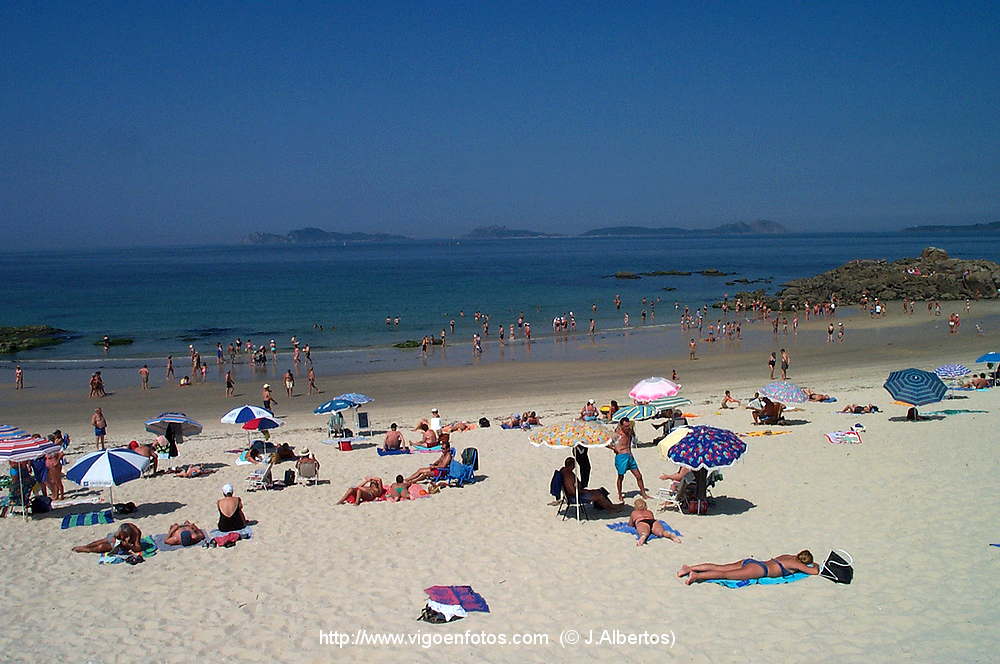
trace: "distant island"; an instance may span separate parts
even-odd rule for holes
[[[478,227],[461,237],[468,239],[498,239],[531,238],[562,237],[559,235],[524,229],[512,229],[502,225],[492,225],[490,226]]]
[[[256,245],[293,244],[325,244],[349,242],[375,242],[404,240],[409,239],[405,236],[383,233],[368,233],[354,232],[348,233],[332,232],[310,227],[293,230],[284,235],[260,232],[249,234],[242,243]]]
[[[994,221],[996,222],[962,225],[924,225],[907,227],[903,229],[903,232],[941,233],[1000,233],[1000,221]]]
[[[696,229],[677,227],[620,226],[599,228],[584,232],[580,236],[591,237],[625,236],[636,237],[707,233],[708,234],[777,234],[790,232],[785,226],[777,222],[762,219],[749,222],[736,222],[703,229]]]

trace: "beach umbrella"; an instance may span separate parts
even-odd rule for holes
[[[808,397],[803,390],[793,383],[789,381],[775,381],[761,388],[760,393],[765,396],[782,403],[803,403],[808,401]]]
[[[20,436],[0,439],[0,461],[14,462],[31,461],[52,452],[61,451],[61,442],[54,441],[28,434],[24,434]]]
[[[27,431],[19,428],[7,425],[0,425],[0,440],[14,438],[20,438],[29,435]]]
[[[262,417],[266,417],[273,418],[273,413],[263,408],[249,405],[245,405],[229,411],[219,420],[223,423],[232,423],[241,424],[248,421]]]
[[[242,428],[249,431],[260,431],[278,428],[284,424],[284,422],[270,417],[260,417],[243,423]]]
[[[344,393],[334,398],[348,401],[359,406],[374,401],[374,399],[366,395],[358,393]]]
[[[984,363],[991,362],[993,363],[1000,362],[1000,352],[989,352],[983,355],[982,355],[976,359],[976,363]]]
[[[203,428],[200,423],[180,412],[165,412],[152,419],[145,421],[145,427],[146,431],[159,435],[165,435],[169,425],[174,424],[180,426],[180,431],[183,436],[191,436],[201,433]]]
[[[89,453],[81,458],[66,471],[66,478],[83,487],[109,488],[111,504],[114,504],[113,487],[141,477],[142,473],[151,462],[150,458],[134,452],[126,448],[115,448]]]
[[[938,375],[932,372],[911,368],[892,372],[885,381],[884,387],[895,400],[916,406],[920,406],[941,401],[946,393],[947,387]]]
[[[337,411],[337,412],[349,409],[358,405],[354,402],[340,398],[335,398],[324,403],[317,407],[313,412],[316,414],[324,414]]]
[[[647,403],[655,399],[674,396],[680,391],[680,385],[662,377],[651,377],[640,381],[629,391],[629,397],[638,403]]]
[[[692,402],[688,399],[678,396],[671,396],[652,400],[647,404],[656,409],[657,412],[668,409],[678,408],[682,406],[690,405]]]
[[[577,445],[589,448],[605,446],[609,443],[610,437],[608,430],[601,426],[588,422],[578,422],[548,425],[531,434],[529,440],[533,446],[560,449],[571,449]]]
[[[708,426],[694,426],[689,428],[686,434],[669,448],[666,455],[669,460],[693,470],[708,470],[731,466],[745,453],[747,446],[736,434],[730,431]]]
[[[682,440],[692,429],[688,426],[682,426],[673,430],[662,439],[657,445],[661,457],[665,460],[671,460],[668,454],[671,447]]]
[[[639,421],[649,419],[655,416],[659,410],[650,405],[635,405],[621,408],[612,415],[612,421],[619,421],[626,418],[632,421]]]
[[[972,372],[964,365],[960,364],[945,364],[935,369],[934,373],[943,379],[949,379],[960,378],[967,375]]]

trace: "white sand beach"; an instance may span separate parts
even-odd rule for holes
[[[9,390],[0,420],[45,434],[58,427],[74,436],[73,453],[93,448],[87,420],[95,404],[107,412],[111,444],[148,439],[141,421],[165,410],[182,410],[205,424],[204,434],[186,439],[176,463],[216,464],[219,470],[206,478],[159,476],[127,483],[115,490],[116,499],[140,505],[130,522],[152,535],[186,519],[212,529],[221,485],[233,483],[254,525],[254,537],[233,548],[162,551],[140,565],[100,566],[96,555],[71,553],[71,547],[106,535],[112,525],[59,529],[61,511],[30,520],[0,519],[0,562],[7,575],[0,649],[4,661],[252,661],[440,661],[442,657],[482,661],[653,661],[672,656],[695,662],[800,661],[992,661],[1000,642],[995,594],[1000,588],[998,501],[1000,470],[996,430],[1000,390],[950,393],[958,397],[920,410],[981,410],[918,423],[891,420],[904,414],[881,386],[890,370],[970,361],[997,343],[998,334],[947,336],[933,319],[918,317],[905,323],[916,342],[900,348],[893,333],[825,348],[816,325],[802,329],[788,378],[834,396],[838,403],[807,403],[788,415],[797,425],[755,427],[747,410],[718,410],[724,388],[744,400],[768,380],[764,355],[703,348],[703,359],[667,358],[662,362],[497,365],[347,377],[325,387],[325,398],[347,390],[376,397],[368,409],[377,430],[398,421],[406,431],[437,406],[446,421],[490,419],[533,408],[546,424],[571,421],[588,398],[621,401],[636,380],[677,369],[694,421],[742,433],[772,429],[782,435],[743,437],[750,449],[714,489],[715,506],[708,516],[657,513],[683,534],[683,544],[658,539],[638,549],[631,537],[605,527],[629,515],[595,512],[583,523],[557,518],[547,488],[565,453],[529,445],[528,433],[491,428],[453,434],[454,447],[480,450],[479,482],[413,502],[335,506],[346,488],[373,474],[391,480],[433,460],[432,454],[379,457],[371,446],[343,452],[323,443],[325,418],[309,412],[324,397],[281,398],[276,412],[288,422],[272,439],[312,450],[322,464],[320,485],[246,493],[247,466],[237,466],[228,450],[245,446],[245,432],[218,420],[233,405],[258,402],[259,385],[240,385],[241,399],[226,401],[218,384],[188,388],[122,389],[98,404],[77,394]],[[685,586],[675,575],[680,565],[777,556],[806,548],[822,561],[833,548],[848,550],[856,562],[854,583],[840,586],[817,576],[787,585],[730,589],[707,583]],[[492,609],[443,626],[417,622],[428,585],[472,585]],[[355,636],[358,630],[418,639],[415,645],[331,645],[331,631]],[[650,490],[667,485],[656,476],[677,469],[645,445],[634,452]],[[615,489],[612,452],[596,448],[590,486]],[[528,633],[533,645],[420,645],[419,639],[513,639]],[[865,430],[860,445],[831,445],[823,436],[861,422]],[[881,413],[850,416],[836,412],[847,403],[879,404]],[[669,634],[672,645],[612,643],[651,634]],[[70,497],[95,495],[66,481]],[[652,439],[652,427],[638,424],[640,442]],[[627,475],[626,494],[634,497],[636,483]]]

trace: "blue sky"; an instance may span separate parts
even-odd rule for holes
[[[563,232],[615,224],[703,226],[739,220],[770,218],[802,231],[892,228],[911,223],[968,223],[1000,220],[1000,6],[996,3],[775,3],[703,2],[596,3],[576,1],[521,3],[223,3],[4,3],[0,8],[0,222],[8,244],[21,247],[226,242],[258,230],[281,232],[306,225],[345,231],[385,230],[416,236],[447,237],[487,223]]]

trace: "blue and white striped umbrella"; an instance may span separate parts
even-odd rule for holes
[[[61,443],[52,441],[25,433],[23,436],[0,439],[0,461],[17,462],[34,460],[49,453],[61,451]]]
[[[946,364],[935,369],[934,373],[943,379],[951,379],[963,377],[971,373],[970,369],[964,365],[960,364]]]
[[[274,414],[264,408],[248,405],[244,405],[230,411],[221,418],[221,423],[231,423],[240,424],[255,419],[263,417],[273,418]]]
[[[920,406],[941,401],[947,392],[947,387],[938,375],[932,372],[911,368],[892,372],[884,383],[884,387],[894,399],[915,406]]]
[[[976,361],[978,363],[984,363],[991,362],[993,363],[1000,362],[1000,352],[989,352],[977,358]]]
[[[167,429],[169,424],[180,424],[182,435],[186,437],[195,435],[201,433],[203,428],[200,423],[180,412],[164,412],[156,417],[146,421],[145,426],[146,431],[159,435],[164,435]]]
[[[658,412],[656,408],[650,405],[634,405],[621,408],[612,415],[612,421],[619,421],[626,418],[632,421],[639,421],[649,419],[653,417]]]
[[[330,412],[346,410],[357,406],[357,403],[341,398],[337,398],[326,402],[317,407],[313,412],[316,414],[325,414]]]
[[[0,425],[0,440],[7,439],[24,437],[28,435],[28,432],[13,426],[5,425]]]
[[[334,398],[348,401],[358,405],[362,405],[374,401],[374,399],[366,395],[358,393],[344,393]]]
[[[667,409],[672,409],[688,405],[692,403],[689,399],[678,396],[670,396],[672,397],[667,397],[651,400],[648,405],[656,409],[657,412]]]
[[[765,396],[783,403],[803,403],[808,401],[808,397],[803,390],[793,383],[789,381],[775,381],[761,388],[760,393]]]
[[[83,487],[112,487],[139,478],[150,462],[149,457],[138,454],[126,448],[115,448],[107,450],[90,453],[81,458],[71,467],[66,472],[66,478]]]

